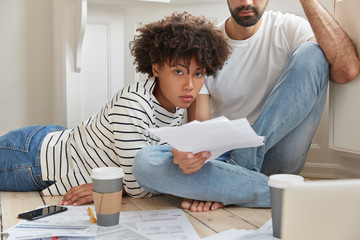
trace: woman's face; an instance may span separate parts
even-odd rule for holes
[[[159,102],[164,108],[170,112],[172,112],[175,107],[185,108],[189,107],[196,97],[203,85],[205,77],[205,70],[200,68],[196,61],[194,57],[191,60],[190,65],[187,66],[183,59],[179,59],[178,63],[177,65],[169,66],[166,62],[161,66],[158,64],[153,64],[152,66],[154,75],[157,79],[157,83],[153,92],[154,95]]]

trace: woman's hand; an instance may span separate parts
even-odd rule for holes
[[[60,205],[72,205],[76,206],[81,205],[93,203],[93,185],[92,183],[89,183],[81,185],[72,188],[64,195],[60,203]]]
[[[211,153],[206,151],[200,152],[196,154],[194,154],[190,152],[183,152],[176,150],[178,149],[172,148],[172,153],[174,157],[173,162],[178,165],[182,170],[184,174],[191,174],[198,171],[204,164],[207,159],[211,156]]]

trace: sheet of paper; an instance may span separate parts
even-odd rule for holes
[[[7,240],[18,239],[46,239],[57,236],[59,240],[73,239],[77,238],[93,240],[117,239],[128,240],[147,240],[151,239],[162,240],[195,240],[200,239],[195,230],[181,209],[160,210],[148,211],[124,212],[120,212],[120,224],[113,227],[101,227],[96,224],[91,223],[87,210],[88,206],[68,206],[68,211],[33,221],[22,220],[15,226],[4,232],[10,234]],[[93,212],[95,212],[94,206],[90,206]]]
[[[272,236],[273,234],[272,223],[272,219],[269,220],[262,226],[256,231],[263,234],[266,234]]]
[[[59,240],[79,238],[93,240],[117,239],[130,240],[149,240],[150,238],[122,224],[112,227],[101,227],[91,222],[87,209],[89,206],[67,206],[68,210],[64,212],[33,221],[22,220],[16,225],[4,232],[9,234],[8,240],[17,239],[45,239],[60,235]],[[95,212],[94,205],[89,207]]]
[[[155,240],[141,234],[126,226],[121,224],[114,227],[95,227],[97,234],[97,236],[88,236],[84,235],[80,236],[60,236],[64,234],[58,233],[60,237],[57,237],[57,240],[69,240],[73,239],[84,240],[110,240],[114,239],[129,240]],[[40,233],[36,230],[32,230],[26,235],[17,234],[15,233],[10,235],[7,239],[10,240],[15,240],[35,239],[52,240],[53,233]]]
[[[225,231],[206,237],[201,240],[240,240],[245,239],[247,238],[243,238],[250,233],[249,231],[253,232],[253,230],[242,230],[234,229],[230,229]]]
[[[22,220],[16,225],[5,232],[9,234],[9,240],[14,238],[19,239],[27,239],[36,237],[41,238],[56,236],[67,236],[78,237],[83,236],[88,237],[97,236],[96,228],[90,228],[91,224],[89,220],[89,216],[85,213],[88,213],[80,207],[74,207],[70,206],[67,211],[36,220],[30,221],[26,220]]]
[[[131,212],[122,212],[120,215],[120,222],[125,225],[130,227],[151,238],[158,240],[193,240],[200,239],[195,230],[181,209],[172,209],[168,210],[143,211]]]
[[[256,231],[254,230],[246,230],[230,229],[226,231],[216,234],[210,236],[202,239],[203,240],[279,240],[279,238],[273,237],[272,232],[272,221],[271,219],[267,222],[261,227]]]
[[[264,137],[257,135],[251,127],[246,118],[229,121],[231,120],[224,117],[217,118],[202,122],[195,121],[176,127],[149,128],[148,131],[174,147],[181,151],[197,153],[201,151],[210,151],[212,154],[208,161],[214,160],[222,154],[230,150],[238,148],[256,147],[264,144]]]

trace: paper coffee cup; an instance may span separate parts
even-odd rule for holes
[[[270,186],[270,190],[271,206],[272,218],[273,236],[279,238],[280,238],[281,228],[282,205],[283,199],[283,192],[286,187],[295,185],[304,184],[304,178],[298,175],[288,174],[276,174],[269,177],[268,185]]]
[[[116,167],[103,167],[101,168],[96,168],[92,170],[91,176],[93,183],[93,195],[95,208],[97,219],[97,224],[100,226],[116,226],[119,222],[119,216],[121,207],[122,195],[123,179],[124,173],[122,168]]]

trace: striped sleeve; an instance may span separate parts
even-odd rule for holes
[[[111,113],[109,111],[109,122],[113,129],[115,144],[115,150],[120,161],[120,165],[124,171],[125,174],[124,179],[124,186],[127,193],[133,197],[141,197],[150,196],[154,194],[149,193],[140,187],[132,173],[132,166],[136,153],[145,146],[151,145],[152,141],[148,135],[147,128],[154,126],[153,119],[153,115],[151,105],[145,98],[138,97],[136,93],[127,92],[123,94],[113,106]]]

